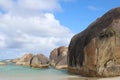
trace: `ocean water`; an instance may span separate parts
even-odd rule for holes
[[[16,75],[19,75],[19,74],[24,73],[24,74],[31,74],[34,75],[34,74],[36,75],[36,74],[39,74],[40,76],[43,76],[43,75],[69,75],[69,73],[67,72],[67,70],[56,70],[56,69],[54,69],[52,67],[49,67],[49,68],[44,68],[44,69],[43,68],[42,69],[41,68],[32,68],[27,66],[19,66],[19,65],[15,65],[15,64],[8,64],[8,65],[3,65],[3,66],[0,66],[0,74],[13,75],[15,73]],[[8,72],[10,72],[8,73]],[[9,74],[9,73],[11,73]]]
[[[0,80],[75,80],[72,78],[75,78],[73,77],[77,78],[77,75],[73,75],[67,72],[69,71],[66,70],[58,70],[54,69],[51,67],[44,69],[36,68],[32,68],[24,66],[20,66],[13,64],[10,64],[6,65],[0,66]],[[76,80],[78,79],[74,79]]]
[[[79,75],[75,75],[71,74],[66,70],[57,70],[51,67],[44,69],[36,68],[32,68],[24,66],[20,66],[13,64],[10,64],[6,65],[0,66],[0,80],[120,80],[120,77],[102,78],[85,77],[83,77]]]

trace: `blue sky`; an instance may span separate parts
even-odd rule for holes
[[[117,7],[119,7],[120,3],[120,1],[118,0],[82,0],[84,1],[78,0],[0,0],[0,59],[12,58],[19,57],[25,54],[26,53],[31,53],[35,54],[42,53],[46,55],[47,56],[49,56],[50,52],[55,48],[63,45],[68,46],[70,41],[71,37],[77,33],[78,33],[85,29],[88,25],[101,16],[106,12],[111,9]]]
[[[55,15],[58,20],[60,20],[61,24],[62,24],[69,27],[74,33],[76,33],[80,32],[80,31],[85,29],[88,25],[99,17],[103,15],[104,13],[113,8],[118,7],[120,6],[120,0],[74,0],[68,3],[61,2],[61,7],[62,5],[63,11],[61,12],[56,12]]]

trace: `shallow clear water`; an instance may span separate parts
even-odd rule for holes
[[[9,65],[0,66],[0,80],[120,80],[120,77],[106,78],[99,78],[99,79],[97,78],[83,77],[79,75],[74,75],[67,72],[69,71],[65,70],[57,70],[50,67],[45,69],[36,68],[32,68],[24,66],[20,66],[13,64],[7,64]]]
[[[56,69],[51,68],[50,66],[49,68],[40,69],[40,68],[31,68],[31,67],[27,67],[27,66],[19,66],[19,65],[15,65],[15,64],[8,64],[8,65],[0,66],[0,74],[6,74],[6,75],[10,73],[10,74],[21,74],[21,73],[24,73],[24,74],[35,74],[36,75],[36,74],[39,74],[39,75],[71,75],[66,70],[56,70]],[[8,72],[10,72],[8,73]]]
[[[50,67],[45,69],[36,68],[32,68],[24,66],[20,66],[13,64],[7,64],[9,65],[0,66],[0,80],[69,80],[67,78],[70,76],[74,76],[72,75],[67,72],[67,70],[57,70]]]

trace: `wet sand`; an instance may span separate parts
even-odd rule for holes
[[[112,77],[108,78],[102,78],[96,80],[120,80],[120,77]]]
[[[13,74],[11,75],[12,74],[8,75],[1,75],[0,73],[0,80],[98,80],[94,78],[93,78],[79,77],[81,76],[73,75],[75,76],[69,75],[70,76],[62,75],[57,76],[59,75],[55,76],[45,75],[43,76],[42,74],[42,76],[38,74],[36,75],[29,75],[31,74],[27,75],[29,74],[14,75]]]
[[[79,76],[78,78],[77,76],[72,77],[72,76],[67,77],[66,79],[63,79],[63,80],[120,80],[120,77],[110,77],[110,78],[93,78],[91,77],[91,78],[90,77],[81,77]],[[61,79],[62,80],[62,79]]]
[[[71,76],[73,75],[69,76],[63,76],[65,75],[60,76],[62,75],[58,76],[53,76],[45,75],[47,76],[35,75],[27,75],[21,74],[23,75],[0,75],[0,80],[120,80],[120,77],[116,77],[106,78],[94,78],[90,77],[92,78],[88,77],[83,77],[79,76],[75,75],[77,76]]]

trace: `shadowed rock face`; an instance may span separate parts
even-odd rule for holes
[[[50,57],[50,63],[54,68],[61,69],[67,68],[67,56],[68,48],[64,46],[62,46],[60,47],[55,49],[51,52]]]
[[[34,55],[31,60],[30,62],[30,66],[36,68],[47,68],[49,65],[49,61],[47,57],[42,54],[36,54],[38,55]]]
[[[116,76],[120,75],[120,7],[118,8],[116,8],[109,11],[100,18],[98,19],[90,25],[89,25],[87,29],[80,33],[75,35],[71,40],[70,45],[69,43],[68,54],[68,70],[71,72],[79,74],[85,76],[102,76],[106,77],[111,76]]]
[[[26,54],[22,57],[15,63],[18,65],[22,65],[29,66],[30,65],[30,61],[33,56],[33,55],[29,53],[30,54]]]

